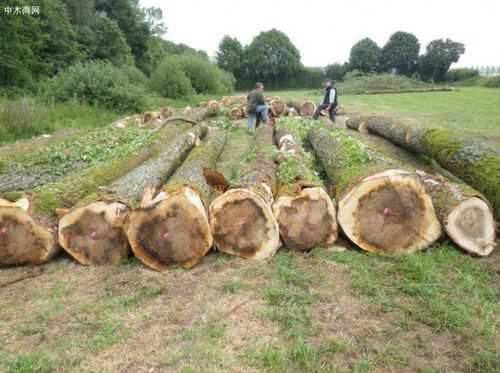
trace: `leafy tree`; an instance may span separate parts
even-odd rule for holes
[[[461,43],[452,41],[451,39],[439,39],[431,41],[427,46],[425,54],[419,58],[419,70],[421,77],[425,80],[431,80],[437,82],[443,82],[446,78],[446,74],[452,63],[458,62],[461,55],[465,52],[465,46]]]
[[[333,63],[335,64],[327,65],[325,68],[325,73],[326,77],[334,80],[335,81],[343,81],[345,75],[349,69],[349,67],[347,63],[342,64],[338,63]]]
[[[151,23],[146,17],[145,11],[139,5],[138,0],[96,0],[96,10],[104,12],[112,19],[116,21],[124,34],[128,44],[135,58],[136,63],[139,68],[143,70],[147,70],[147,52],[149,40],[153,34]]]
[[[98,17],[95,26],[95,44],[96,48],[92,57],[96,59],[107,60],[118,66],[123,65],[127,60],[130,55],[130,48],[127,43],[124,36],[115,20],[112,20],[103,13],[97,15]]]
[[[383,48],[381,54],[381,66],[384,71],[390,71],[393,69],[399,74],[410,76],[416,72],[420,47],[420,44],[416,36],[408,32],[398,31],[391,35],[388,41]]]
[[[368,38],[364,38],[356,43],[351,49],[350,53],[350,57],[349,64],[351,69],[356,69],[366,73],[373,72],[377,70],[379,66],[381,51],[379,47],[372,39]]]
[[[220,68],[233,74],[237,79],[242,77],[242,71],[244,56],[244,51],[243,47],[239,41],[235,38],[231,38],[230,36],[226,35],[222,40],[219,45],[216,57],[217,61],[217,64]]]
[[[262,81],[267,84],[277,87],[281,84],[285,84],[301,67],[300,54],[298,50],[289,39],[287,35],[280,31],[273,29],[269,31],[262,32],[254,38],[250,45],[245,50],[245,74],[249,80],[256,81]]]
[[[193,89],[190,80],[183,71],[180,61],[170,58],[165,58],[159,65],[151,75],[150,85],[151,89],[155,91],[164,97],[171,98],[181,98],[189,96],[193,93]]]

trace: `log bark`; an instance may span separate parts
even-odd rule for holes
[[[26,198],[22,198],[14,203],[0,198],[0,266],[5,266],[31,264],[41,264],[46,262],[52,258],[58,253],[59,249],[56,243],[54,232],[39,222],[30,215],[30,201]]]
[[[493,207],[496,219],[500,219],[500,172],[500,153],[486,145],[481,139],[472,137],[452,130],[436,128],[428,128],[420,126],[414,126],[385,117],[368,117],[367,122],[368,131],[383,137],[412,152],[425,155],[436,160],[443,168],[449,171],[482,193],[489,200]]]
[[[194,145],[197,137],[205,134],[208,129],[204,126],[198,126],[187,131],[183,131],[171,140],[162,152],[156,157],[139,166],[111,184],[104,195],[94,197],[98,200],[83,204],[72,209],[62,216],[59,222],[58,234],[60,245],[74,258],[83,265],[98,264],[116,264],[128,258],[130,250],[128,242],[124,229],[124,223],[130,206],[137,206],[138,200],[146,188],[156,189],[169,177],[182,162]]]
[[[257,129],[254,142],[246,157],[251,159],[244,168],[239,179],[239,185],[213,200],[209,208],[210,222],[216,248],[223,252],[245,258],[258,259],[266,259],[274,255],[280,246],[279,235],[279,228],[271,209],[276,182],[275,174],[276,168],[273,158],[274,147],[273,142],[273,128],[265,123]]]
[[[217,161],[224,147],[226,136],[224,130],[214,130],[208,136],[206,142],[195,148],[181,166],[163,187],[160,197],[143,203],[143,206],[135,209],[129,214],[125,229],[134,254],[146,265],[158,271],[163,271],[173,264],[179,264],[187,269],[193,266],[212,248],[213,240],[206,207],[212,196],[212,190],[205,180],[203,170],[207,168],[214,168]]]
[[[485,197],[480,193],[440,167],[434,162],[430,162],[422,157],[408,152],[385,139],[374,135],[363,135],[355,132],[351,134],[366,146],[392,158],[396,159],[405,164],[407,168],[419,176],[427,192],[431,196],[437,216],[449,238],[459,247],[472,254],[482,256],[489,255],[495,247],[495,223],[491,207]]]
[[[159,156],[148,161],[133,170],[111,184],[109,190],[120,198],[128,200],[138,200],[143,194],[146,188],[156,188],[164,184],[167,180],[182,163],[193,147],[197,138],[203,138],[207,132],[207,127],[204,125],[200,125],[186,132],[185,131],[178,134]]]
[[[432,202],[418,176],[404,169],[399,162],[367,148],[341,130],[331,130],[315,127],[309,131],[309,140],[330,181],[335,187],[335,193],[338,204],[338,222],[349,239],[366,251],[390,255],[406,253],[424,249],[439,238],[442,231],[433,207]]]
[[[278,123],[274,139],[280,151],[280,160],[277,172],[278,186],[277,198],[273,204],[273,212],[279,225],[281,237],[286,247],[292,250],[306,252],[316,247],[330,245],[336,241],[338,232],[337,228],[336,211],[335,205],[327,193],[321,179],[314,170],[312,155],[305,151],[302,141],[301,131],[302,121],[282,118]]]

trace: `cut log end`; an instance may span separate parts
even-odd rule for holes
[[[155,270],[162,271],[174,264],[179,264],[187,269],[193,266],[209,251],[213,241],[207,214],[198,193],[188,187],[183,187],[158,204],[145,208],[140,208],[131,212],[126,226],[126,230],[132,249],[137,257],[144,263]]]
[[[27,264],[41,264],[46,262],[52,258],[57,252],[57,246],[53,236],[48,230],[37,223],[34,220],[23,208],[17,207],[0,207],[0,266],[5,266]]]
[[[465,200],[455,207],[448,216],[447,222],[444,227],[446,232],[454,242],[467,252],[480,256],[487,256],[492,252],[496,245],[495,238],[495,225],[493,216],[490,208],[486,202],[479,198],[473,197]]]
[[[281,236],[286,247],[290,249],[302,252],[306,252],[318,246],[325,245],[329,245],[335,242],[338,232],[337,227],[335,206],[326,192],[321,187],[304,188],[298,195],[290,196],[280,196],[273,205],[273,211],[278,223]]]
[[[441,226],[436,216],[430,197],[426,194],[423,186],[413,174],[397,170],[390,170],[366,178],[350,190],[339,202],[339,223],[348,237],[361,248],[367,251],[390,255],[414,252],[425,248],[438,239],[441,234]]]
[[[230,190],[214,200],[210,206],[210,221],[216,247],[221,251],[229,254],[252,259],[266,259],[272,257],[280,246],[278,225],[268,204],[256,193],[248,189],[239,188]]]
[[[123,213],[126,209],[125,205],[120,203],[99,201],[85,206],[76,208],[60,219],[59,226],[59,241],[61,246],[74,258],[80,263],[84,265],[98,265],[117,264],[127,259],[129,255],[130,250],[126,236],[123,229]]]

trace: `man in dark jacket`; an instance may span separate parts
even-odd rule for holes
[[[251,91],[247,97],[247,106],[248,128],[250,130],[255,130],[255,119],[258,123],[260,118],[265,123],[267,123],[268,117],[268,107],[265,100],[263,93],[264,87],[262,83],[258,82],[255,86],[255,89]]]
[[[322,102],[318,105],[314,114],[313,115],[313,119],[317,120],[322,110],[327,110],[329,114],[330,119],[335,123],[335,110],[337,106],[338,99],[337,90],[333,85],[332,80],[328,79],[324,81],[325,93]]]

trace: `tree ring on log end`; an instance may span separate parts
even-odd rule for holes
[[[322,187],[310,187],[302,190],[298,195],[286,196],[280,196],[273,205],[273,212],[279,225],[280,234],[285,246],[289,249],[303,252],[308,251],[320,245],[329,245],[334,243],[337,238],[338,231],[336,217],[336,209],[331,199]]]
[[[214,200],[210,206],[210,222],[216,247],[222,252],[246,258],[259,259],[266,259],[273,256],[280,246],[278,225],[273,215],[270,205],[256,193],[248,189],[239,188],[228,191]]]
[[[437,218],[430,198],[426,193],[423,186],[415,175],[405,171],[395,170],[389,170],[364,179],[350,190],[339,202],[339,212],[338,221],[347,236],[355,243],[363,249],[368,251],[391,255],[413,252],[425,248],[439,238],[441,234],[441,226]]]
[[[481,199],[476,197],[472,197],[467,199],[456,206],[448,216],[447,222],[444,228],[446,232],[454,242],[467,252],[481,256],[487,256],[492,252],[495,246],[495,230],[494,219],[490,208],[486,202]]]
[[[0,207],[0,266],[5,266],[25,264],[40,264],[45,262],[52,258],[56,252],[56,246],[54,238],[48,230],[36,223],[33,219],[24,209],[17,207]]]
[[[179,264],[186,268],[192,267],[207,253],[213,244],[213,240],[207,214],[199,196],[194,190],[188,187],[183,187],[178,191],[173,193],[165,200],[150,207],[136,209],[130,215],[127,223],[126,232],[135,255],[144,263],[155,270],[162,271],[172,264]]]
[[[99,201],[85,206],[79,207],[71,211],[60,219],[59,226],[59,241],[61,246],[73,257],[80,263],[84,265],[99,265],[118,264],[129,257],[130,251],[128,242],[122,226],[123,216],[123,212],[127,209],[124,204],[116,202],[111,202]]]

